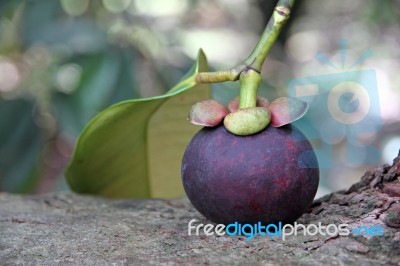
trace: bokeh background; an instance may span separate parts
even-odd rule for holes
[[[239,63],[250,53],[273,10],[276,1],[260,0],[84,0],[12,0],[0,0],[0,190],[19,193],[41,193],[68,189],[63,176],[63,171],[71,155],[75,141],[83,127],[94,115],[111,104],[126,99],[159,95],[171,88],[190,67],[199,47],[203,48],[213,69],[226,69]],[[318,52],[325,54],[332,62],[340,62],[339,40],[345,39],[348,45],[346,63],[351,65],[369,48],[373,53],[357,67],[376,70],[382,126],[379,132],[370,135],[364,141],[382,151],[380,162],[390,163],[400,149],[400,88],[400,1],[357,0],[347,1],[323,0],[297,0],[292,17],[273,48],[264,66],[262,75],[264,79],[260,93],[271,99],[286,95],[286,83],[293,78],[335,72],[315,58]],[[345,159],[346,137],[332,143],[334,161],[331,168],[323,170],[319,195],[347,187],[358,180],[366,169],[373,167],[370,163],[348,164]],[[239,83],[225,83],[214,86],[214,98],[225,103],[238,94]]]

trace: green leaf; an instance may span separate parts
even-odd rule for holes
[[[88,193],[117,198],[174,197],[183,195],[180,173],[180,166],[182,155],[187,144],[198,128],[190,124],[186,118],[191,106],[199,100],[212,97],[208,85],[196,84],[195,79],[196,73],[207,70],[207,62],[204,53],[200,50],[196,63],[179,84],[163,95],[150,98],[136,99],[124,101],[111,106],[100,113],[90,121],[79,137],[74,153],[66,172],[67,181],[73,190],[80,193]]]

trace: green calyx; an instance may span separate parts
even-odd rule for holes
[[[226,116],[224,120],[224,125],[227,130],[233,134],[241,136],[251,135],[257,133],[261,131],[270,123],[271,117],[271,112],[267,108],[259,107],[250,107],[246,108],[240,109]]]

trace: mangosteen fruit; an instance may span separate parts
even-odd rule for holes
[[[230,133],[223,124],[212,127],[204,127],[194,136],[188,145],[183,157],[181,170],[184,189],[190,201],[196,209],[208,219],[216,223],[228,224],[233,222],[246,223],[291,223],[298,219],[311,204],[316,193],[319,181],[319,172],[317,159],[310,143],[301,131],[294,126],[289,124],[280,127],[268,126],[256,134],[241,136]],[[272,113],[272,122],[274,119],[274,113]]]

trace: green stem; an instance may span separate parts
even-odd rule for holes
[[[201,83],[215,83],[229,81],[236,81],[238,80],[241,73],[246,66],[247,65],[239,65],[237,66],[232,68],[224,71],[210,72],[201,72],[197,74],[196,78],[196,82]]]
[[[261,72],[262,66],[269,52],[276,40],[281,30],[288,19],[295,0],[279,0],[271,18],[270,19],[260,39],[255,48],[246,60],[245,59],[245,64],[260,72]]]
[[[196,83],[213,83],[229,81],[237,81],[242,73],[249,68],[251,68],[261,73],[262,66],[271,48],[275,42],[281,30],[288,19],[295,0],[279,0],[271,17],[259,41],[254,49],[244,62],[244,63],[230,69],[224,71],[212,72],[202,72],[197,74],[196,79]]]
[[[250,107],[256,107],[257,96],[257,92],[261,79],[260,73],[264,62],[271,48],[275,42],[283,26],[288,19],[290,14],[290,11],[294,3],[294,0],[279,0],[279,1],[258,43],[253,51],[245,61],[246,69],[241,73],[240,78],[241,86],[240,90],[239,109]]]
[[[256,107],[257,95],[258,88],[261,81],[261,75],[257,72],[252,69],[247,69],[241,73],[240,78],[241,85],[240,89],[239,108],[239,109],[251,107]]]

